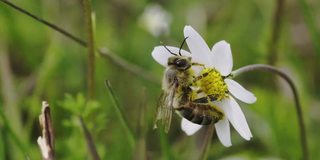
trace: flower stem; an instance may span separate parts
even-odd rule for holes
[[[267,71],[276,74],[285,80],[289,85],[292,90],[294,97],[295,104],[295,108],[297,113],[299,127],[300,133],[300,141],[302,149],[303,158],[304,160],[308,160],[309,155],[308,154],[308,148],[306,134],[306,129],[305,124],[303,118],[302,108],[300,102],[297,89],[296,88],[292,80],[287,74],[280,70],[276,68],[269,65],[259,64],[252,64],[254,65],[250,65],[242,67],[236,70],[231,73],[231,77],[236,77],[244,73],[251,71],[257,71],[255,70],[263,71]]]
[[[210,147],[212,138],[214,133],[215,127],[214,129],[214,125],[210,125],[206,128],[205,137],[204,135],[201,147],[201,152],[199,158],[199,160],[204,160],[208,159],[208,151]]]
[[[91,13],[92,13],[91,9],[91,5],[90,0],[82,0],[82,5],[84,13],[84,19],[86,27],[87,40],[88,58],[88,77],[87,81],[88,85],[88,99],[93,99],[94,97],[94,77],[95,59],[95,54],[94,56],[95,50],[94,41],[94,37]]]

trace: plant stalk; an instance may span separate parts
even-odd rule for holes
[[[113,53],[105,48],[101,49],[97,49],[97,52],[99,52],[101,56],[107,59],[108,59],[120,67],[148,81],[152,82],[156,84],[160,84],[161,82],[151,74],[149,73],[139,66],[129,62]],[[84,47],[88,47],[88,43],[85,41],[79,38],[68,32],[62,28],[48,21],[37,16],[18,6],[8,1],[4,0],[0,0],[0,2],[2,2],[10,7],[15,9],[19,12],[26,15],[27,16],[32,18],[38,22],[60,33],[64,36]]]
[[[91,155],[93,160],[100,160],[100,158],[95,145],[94,142],[93,138],[83,119],[80,115],[79,117],[80,125],[83,130],[83,131],[86,141],[88,149]]]
[[[26,15],[45,25],[58,32],[71,39],[79,44],[83,46],[85,46],[87,45],[86,42],[79,38],[75,36],[61,28],[56,25],[45,20],[35,15],[20,7],[6,0],[0,0],[0,2],[2,2],[7,5]]]
[[[90,0],[82,0],[82,4],[84,13],[84,19],[86,27],[87,39],[88,58],[88,67],[87,88],[88,98],[89,100],[94,98],[94,77],[95,59],[95,52],[94,39],[93,26],[91,14],[92,14]]]
[[[252,64],[254,65],[250,65],[242,67],[236,70],[231,73],[231,77],[234,78],[244,73],[252,71],[267,71],[277,75],[284,79],[289,85],[293,93],[295,105],[295,107],[297,115],[299,127],[300,136],[300,140],[303,157],[304,160],[308,160],[309,159],[308,148],[306,133],[306,129],[303,117],[302,109],[297,89],[293,82],[293,81],[287,74],[280,70],[276,68],[269,65],[259,64]]]
[[[201,152],[199,158],[199,160],[204,160],[208,159],[208,151],[210,147],[212,138],[215,130],[213,123],[212,125],[209,125],[206,129],[205,135],[204,135],[201,147]]]
[[[127,119],[126,119],[123,111],[119,104],[119,103],[114,93],[110,83],[107,79],[105,82],[105,85],[109,94],[110,98],[115,110],[115,113],[118,117],[120,121],[120,123],[124,130],[127,136],[129,143],[130,146],[133,150],[136,145],[135,137],[131,128],[129,127]]]

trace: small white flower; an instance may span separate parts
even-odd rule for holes
[[[171,21],[171,17],[169,13],[165,10],[158,4],[151,4],[146,7],[143,13],[140,18],[140,23],[144,29],[145,28],[148,31],[154,36],[159,36],[163,34],[165,35],[169,33],[169,28]]]
[[[225,41],[221,41],[217,43],[210,49],[201,36],[190,26],[185,26],[184,31],[184,37],[188,37],[186,41],[191,53],[184,50],[180,51],[183,56],[192,56],[192,61],[200,64],[204,64],[207,69],[213,68],[221,80],[220,84],[223,83],[225,88],[228,92],[228,94],[220,94],[218,100],[212,102],[223,111],[225,115],[223,119],[214,124],[219,139],[223,145],[227,147],[231,146],[230,129],[229,121],[239,134],[246,140],[251,140],[252,135],[244,115],[239,105],[233,97],[234,97],[243,102],[250,104],[256,102],[256,97],[250,92],[244,88],[238,83],[228,77],[232,71],[233,63],[230,45]],[[173,56],[162,46],[158,46],[153,49],[152,57],[160,64],[166,67],[167,63],[168,57]],[[191,135],[198,131],[202,126],[191,122],[184,118],[183,117],[181,125],[182,130],[188,135]],[[203,67],[192,66],[198,76],[204,68]],[[168,46],[169,50],[178,54],[179,48]]]

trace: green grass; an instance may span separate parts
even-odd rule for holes
[[[268,62],[270,39],[272,35],[273,17],[276,7],[276,1],[263,2],[258,0],[218,1],[203,0],[199,1],[158,1],[171,17],[168,34],[153,36],[139,20],[146,7],[154,2],[141,0],[131,1],[92,1],[92,9],[95,13],[94,24],[94,34],[96,50],[103,47],[108,48],[120,61],[96,53],[94,73],[95,98],[88,100],[87,84],[88,78],[87,51],[84,46],[4,4],[1,0],[0,5],[0,54],[8,56],[9,69],[1,62],[0,67],[0,88],[1,92],[0,105],[0,160],[5,159],[40,159],[40,153],[36,140],[41,134],[38,118],[43,100],[47,100],[51,107],[53,123],[56,135],[56,159],[91,159],[78,117],[82,116],[92,136],[99,156],[104,159],[191,159],[200,154],[199,144],[202,138],[200,133],[188,138],[180,129],[180,117],[174,113],[171,129],[167,135],[160,129],[152,130],[158,98],[161,92],[160,83],[164,68],[155,62],[150,55],[153,48],[163,42],[168,45],[179,46],[183,37],[183,27],[190,24],[204,36],[210,47],[219,40],[227,40],[231,45],[234,61],[234,69],[250,64]],[[264,79],[271,75],[262,73],[254,73],[241,76],[237,80],[257,96],[258,100],[254,105],[240,104],[246,116],[254,138],[248,142],[244,140],[232,129],[232,147],[228,148],[223,147],[214,133],[208,153],[208,159],[221,159],[231,157],[250,159],[268,158],[291,159],[300,159],[301,153],[296,115],[291,91],[279,79],[275,78],[275,84]],[[319,93],[320,87],[319,64],[319,27],[315,19],[320,13],[320,2],[299,0],[290,2],[285,1],[277,51],[279,57],[275,64],[287,71],[297,85],[302,104],[308,135],[310,159],[319,159],[318,127],[320,123]],[[84,40],[86,36],[86,32],[82,8],[79,1],[58,2],[50,0],[33,3],[9,1],[17,5]],[[15,106],[16,112],[10,112],[10,106]],[[8,78],[12,86],[7,87]],[[105,87],[105,80],[109,81]]]

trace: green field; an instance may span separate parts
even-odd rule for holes
[[[88,159],[126,160],[161,159],[169,160],[204,159],[238,160],[242,159],[299,160],[308,158],[303,154],[300,136],[300,131],[293,93],[286,81],[269,72],[258,71],[245,73],[234,79],[255,95],[258,101],[249,105],[238,101],[250,127],[253,137],[250,141],[245,141],[231,125],[232,147],[224,147],[220,142],[215,132],[210,133],[210,127],[205,127],[192,136],[187,136],[181,129],[179,115],[173,114],[171,127],[167,135],[161,126],[154,131],[153,126],[156,118],[157,104],[162,91],[161,83],[165,68],[157,63],[150,55],[154,48],[162,44],[179,47],[184,38],[183,30],[186,25],[190,25],[200,33],[211,49],[216,42],[224,40],[230,43],[233,57],[233,70],[252,64],[267,64],[278,68],[290,77],[297,89],[302,108],[302,112],[306,129],[307,149],[310,160],[320,159],[320,84],[320,0],[236,0],[232,1],[206,0],[195,1],[161,0],[157,1],[135,0],[112,0],[108,1],[98,0],[52,0],[36,1],[0,0],[0,87],[1,91],[0,104],[0,160],[41,159],[41,153],[36,139],[43,134],[39,123],[42,101],[47,101],[50,105],[54,134],[54,146],[55,158],[75,160]],[[184,44],[183,49],[188,50],[188,46]]]

